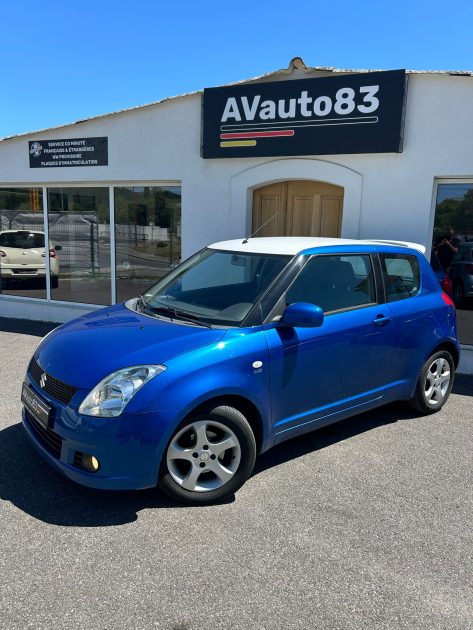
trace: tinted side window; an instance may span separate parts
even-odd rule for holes
[[[366,255],[345,255],[329,256],[321,255],[312,258],[304,268],[289,289],[286,295],[286,304],[297,302],[308,302],[320,306],[325,312],[329,312],[366,305],[376,301],[373,272],[370,257]]]
[[[420,289],[420,272],[419,263],[416,256],[403,254],[380,254],[381,263],[383,272],[386,292],[386,298],[388,302],[396,301],[408,298],[417,294]]]

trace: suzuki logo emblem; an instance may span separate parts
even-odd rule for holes
[[[46,384],[47,379],[47,375],[44,373],[43,373],[40,378],[40,384],[41,388],[44,388]]]

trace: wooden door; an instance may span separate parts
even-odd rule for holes
[[[257,236],[279,236],[285,231],[285,217],[282,209],[285,204],[285,183],[282,182],[262,187],[254,191],[253,200],[253,223],[252,232],[261,227]]]
[[[256,189],[253,194],[253,232],[268,222],[255,236],[319,236],[340,237],[343,207],[343,188],[321,182],[298,180],[293,181],[280,182]]]

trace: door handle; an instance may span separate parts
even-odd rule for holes
[[[391,322],[391,318],[382,314],[380,314],[376,316],[377,317],[373,320],[373,324],[377,326],[383,326]]]

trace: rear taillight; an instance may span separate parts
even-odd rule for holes
[[[464,265],[464,267],[466,272],[473,275],[473,264],[468,263]]]
[[[50,248],[49,251],[49,256],[52,258],[56,258],[57,256],[57,254],[54,248]],[[45,253],[44,252],[40,255],[43,257],[45,257]]]
[[[443,279],[441,283],[441,287],[446,294],[451,297],[453,296],[453,287],[451,279],[447,274]]]
[[[456,308],[452,299],[447,293],[443,292],[441,293],[442,297],[446,305],[451,306],[454,308]]]
[[[0,257],[6,257],[6,253],[2,250],[0,250]]]

